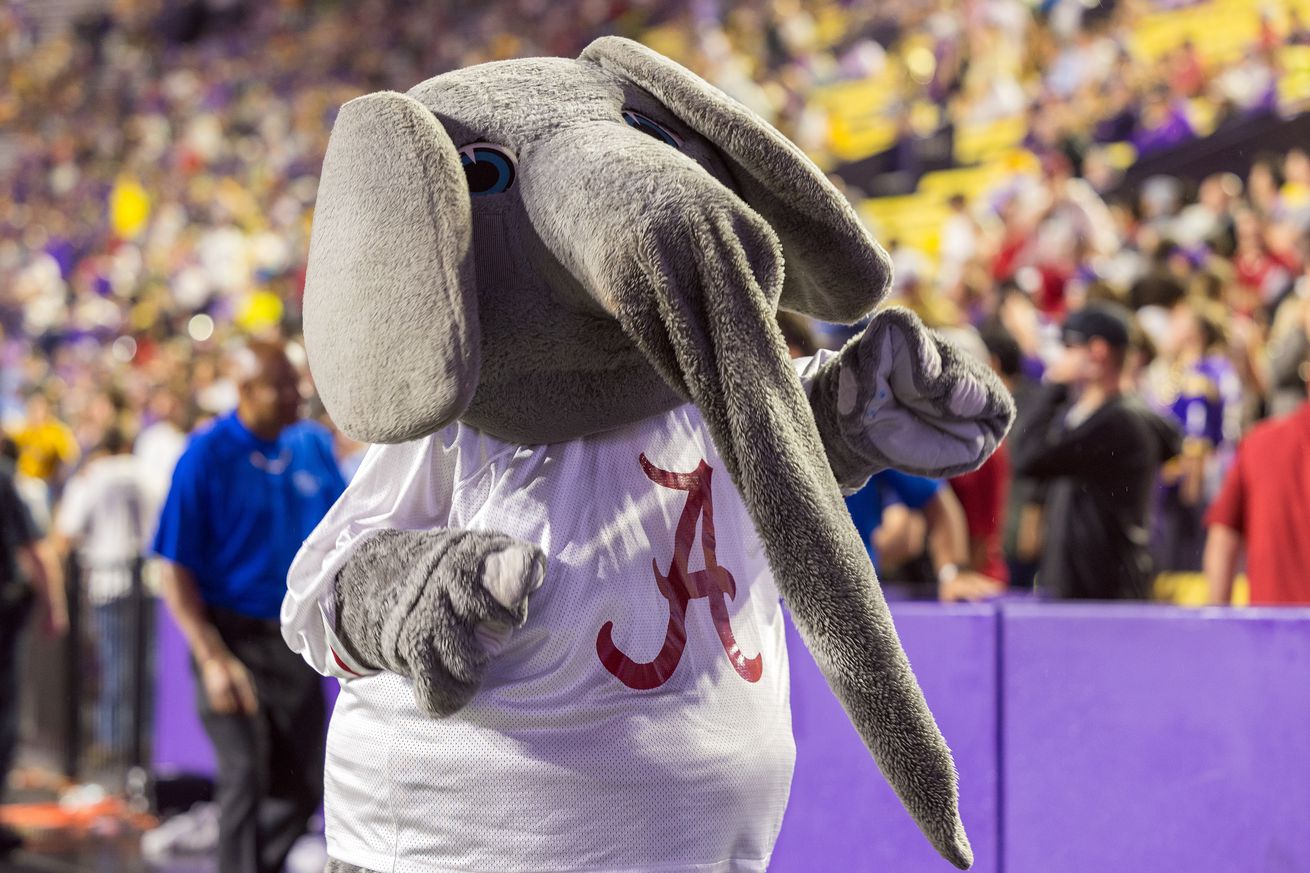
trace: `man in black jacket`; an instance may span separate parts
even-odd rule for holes
[[[7,459],[0,457],[0,801],[3,796],[18,745],[22,636],[30,613],[36,608],[46,632],[51,635],[62,633],[68,624],[60,587],[58,592],[46,574],[45,565],[37,551],[38,530],[12,481],[13,468]],[[9,827],[0,823],[0,859],[22,845],[21,837]]]
[[[1152,493],[1162,463],[1179,452],[1182,440],[1175,426],[1133,398],[1122,395],[1122,373],[1132,317],[1121,307],[1110,304],[1091,304],[1067,317],[1063,332],[1065,352],[1047,371],[1048,382],[1035,400],[1023,426],[1011,438],[1014,473],[1046,481],[1045,536],[1037,582],[1043,592],[1062,599],[1149,599],[1153,572],[1149,551],[1149,515]]]

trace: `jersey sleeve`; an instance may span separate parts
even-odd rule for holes
[[[793,367],[801,381],[803,390],[809,396],[814,380],[822,367],[839,353],[829,349],[819,349],[813,356],[793,359]]]
[[[443,433],[399,445],[373,445],[349,485],[301,547],[290,568],[281,614],[282,635],[292,650],[300,654],[320,674],[346,679],[374,672],[350,661],[334,637],[333,582],[361,538],[373,531],[385,529],[430,530],[448,526],[455,484],[457,446],[443,442]]]

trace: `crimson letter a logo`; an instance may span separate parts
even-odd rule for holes
[[[702,460],[694,471],[685,474],[657,469],[642,453],[639,461],[647,477],[661,487],[687,492],[687,500],[675,530],[675,548],[667,571],[661,571],[658,560],[651,560],[657,588],[668,604],[668,622],[664,642],[658,654],[649,662],[636,662],[617,647],[612,638],[613,621],[608,622],[600,629],[596,644],[598,656],[607,670],[629,688],[643,690],[656,688],[667,682],[677,668],[687,643],[686,614],[690,600],[707,599],[717,633],[729,661],[738,674],[749,682],[757,682],[762,674],[762,657],[746,658],[740,650],[730,623],[727,602],[735,597],[736,583],[728,569],[719,565],[716,557],[711,480],[713,469]],[[705,568],[694,572],[687,570],[698,518],[701,522],[701,542]]]

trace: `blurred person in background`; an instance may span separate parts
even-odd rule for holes
[[[1310,354],[1310,259],[1306,259],[1303,275],[1296,282],[1294,293],[1288,296],[1275,312],[1266,352],[1270,392],[1268,410],[1270,417],[1281,417],[1295,412],[1305,400],[1307,387],[1304,364]]]
[[[26,419],[11,435],[19,453],[17,473],[31,480],[45,485],[47,503],[52,504],[64,479],[80,457],[80,451],[73,429],[56,417],[51,399],[43,390],[33,389],[26,397]]]
[[[140,463],[140,468],[145,478],[150,501],[157,510],[162,507],[169,488],[174,468],[184,449],[190,428],[188,402],[171,387],[160,387],[152,391],[145,411],[152,421],[142,429],[135,442],[134,454]],[[156,519],[152,516],[147,532],[153,532]]]
[[[1114,304],[1094,303],[1069,315],[1063,327],[1064,353],[1047,369],[1047,383],[1020,430],[1011,433],[1011,451],[1015,472],[1045,483],[1044,540],[1036,583],[1043,592],[1061,599],[1149,599],[1154,573],[1149,548],[1149,515],[1153,485],[1163,463],[1178,454],[1182,443],[1177,428],[1137,400],[1122,394],[1122,373],[1130,339],[1130,313]]]
[[[968,545],[968,566],[977,569],[982,576],[1004,585],[1009,583],[1009,572],[1003,554],[1001,536],[1010,483],[1010,464],[1007,451],[1003,443],[989,459],[975,471],[949,479],[950,489],[958,502],[965,520]]]
[[[91,606],[99,679],[95,728],[96,747],[91,756],[92,764],[120,761],[130,750],[130,731],[146,714],[128,711],[134,696],[129,685],[131,673],[130,645],[136,628],[133,586],[156,513],[144,467],[132,453],[132,443],[121,430],[112,427],[78,472],[69,480],[55,515],[53,540],[57,554],[64,560],[75,548],[85,588],[85,602]]]
[[[51,636],[63,633],[67,627],[67,612],[62,596],[62,588],[49,574],[37,547],[39,535],[30,513],[14,488],[12,468],[6,462],[0,465],[0,801],[3,801],[19,738],[19,700],[23,632],[31,610],[36,608],[42,628]],[[23,842],[19,834],[0,823],[0,858],[20,847]]]
[[[321,425],[300,420],[302,401],[300,377],[281,345],[255,341],[234,355],[232,369],[238,392],[238,407],[192,437],[177,465],[152,550],[165,561],[163,596],[188,643],[199,682],[199,715],[215,749],[218,765],[219,873],[277,873],[322,800],[325,705],[318,675],[283,643],[278,619],[290,564],[301,544],[345,488],[327,431]]]
[[[998,451],[1004,450],[1007,477],[1001,514],[1000,547],[1005,563],[1005,575],[994,577],[1006,581],[1013,591],[1032,591],[1034,584],[1039,560],[1042,489],[1040,481],[1014,474],[1009,444],[1013,437],[1009,436]],[[1016,418],[1010,434],[1022,428],[1040,390],[1038,383],[1023,372],[1023,356],[1018,343],[1000,321],[996,320],[982,330],[982,339],[988,350],[991,366],[998,374],[1016,402]]]
[[[940,273],[942,284],[948,286],[958,281],[963,274],[967,265],[976,256],[980,234],[978,224],[968,210],[968,201],[963,195],[955,194],[948,200],[949,216],[943,224],[940,247],[941,255]]]
[[[1310,475],[1310,403],[1303,401],[1301,407],[1290,415],[1257,424],[1239,444],[1235,458],[1206,517],[1207,533],[1204,555],[1204,566],[1211,603],[1225,605],[1232,601],[1233,585],[1240,559],[1245,555],[1251,605],[1275,605],[1310,604]],[[1310,336],[1310,315],[1306,316],[1302,329]],[[1310,361],[1302,359],[1302,370],[1310,369]]]
[[[969,541],[966,518],[958,500],[944,482],[888,469],[875,474],[862,489],[846,498],[847,508],[878,574],[885,580],[935,587],[936,598],[944,601],[977,600],[998,595],[1003,589],[999,582],[984,576],[970,567]]]
[[[1155,547],[1157,570],[1164,572],[1200,572],[1205,538],[1203,515],[1220,482],[1226,442],[1226,416],[1232,413],[1239,386],[1237,374],[1226,355],[1227,341],[1223,322],[1226,314],[1220,304],[1190,296],[1176,302],[1168,314],[1168,325],[1159,354],[1145,372],[1145,396],[1160,412],[1173,419],[1183,435],[1182,452],[1164,466]]]
[[[960,505],[966,521],[969,544],[969,566],[978,570],[983,576],[1006,585],[1010,583],[1010,570],[1006,560],[1004,545],[1005,524],[1010,507],[1012,473],[1007,442],[1003,440],[994,453],[976,470],[951,478],[949,484]],[[1017,409],[1028,402],[1029,386],[1020,373],[1020,353],[1018,345],[1000,325],[993,325],[980,334],[979,341],[983,347],[979,355],[997,374],[1015,399]],[[1022,404],[1015,390],[1024,395]]]

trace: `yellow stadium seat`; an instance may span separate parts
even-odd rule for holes
[[[853,128],[839,118],[831,118],[829,128],[829,148],[835,156],[844,161],[854,161],[888,149],[896,142],[896,127],[889,122],[882,121],[859,128]]]
[[[964,164],[972,164],[984,160],[1019,144],[1028,130],[1027,120],[1022,116],[1016,116],[982,124],[961,126],[956,132],[955,153],[957,161]]]
[[[1119,170],[1125,170],[1134,164],[1137,158],[1137,150],[1131,143],[1127,142],[1111,143],[1104,147],[1104,152],[1112,167]]]
[[[1279,62],[1284,71],[1288,74],[1294,75],[1300,73],[1310,72],[1310,46],[1295,45],[1282,47],[1279,51]]]
[[[886,107],[894,91],[892,83],[886,75],[830,84],[815,90],[808,99],[832,114],[846,116],[877,112]]]
[[[1213,131],[1216,123],[1217,109],[1213,102],[1205,98],[1199,98],[1188,101],[1187,116],[1189,122],[1196,133],[1201,136],[1206,136]]]
[[[919,191],[936,195],[939,199],[944,200],[955,194],[968,194],[987,186],[1005,171],[993,163],[980,166],[937,171],[926,175],[920,180]]]
[[[930,202],[918,194],[897,197],[890,197],[869,199],[862,202],[860,206],[861,210],[868,215],[883,220],[898,220],[904,216],[922,210],[928,206]]]
[[[1207,579],[1202,573],[1190,573],[1172,572],[1160,574],[1155,581],[1153,595],[1154,600],[1181,606],[1204,606],[1209,604],[1209,591]],[[1236,606],[1249,606],[1249,582],[1244,573],[1234,581],[1232,603]]]

